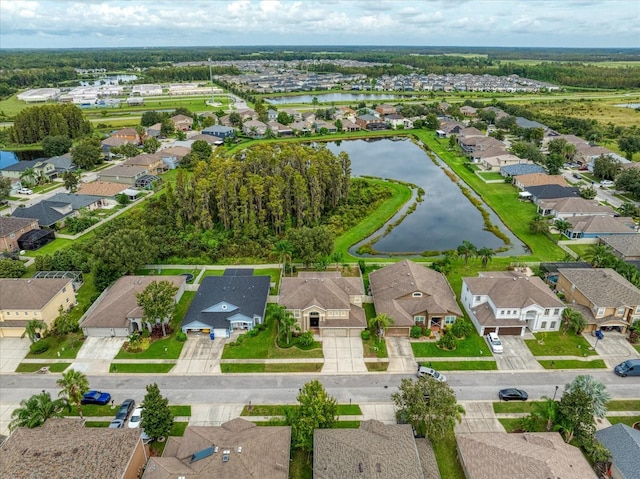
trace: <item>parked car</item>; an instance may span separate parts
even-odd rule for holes
[[[486,335],[486,339],[493,353],[503,353],[503,346],[497,334],[492,332],[491,332]]]
[[[81,402],[82,405],[94,404],[101,405],[105,405],[110,402],[112,396],[108,393],[94,390],[91,390],[83,395]]]
[[[610,180],[602,180],[600,183],[601,187],[609,187],[614,185],[614,182]]]
[[[134,409],[129,420],[128,424],[128,428],[139,428],[141,421],[141,416],[142,408],[138,407],[138,408]]]
[[[22,194],[29,195],[33,194],[33,192],[31,189],[27,188],[21,188],[18,190],[18,194]]]
[[[124,421],[121,419],[113,419],[110,423],[108,427],[109,428],[122,428],[124,425]]]
[[[573,177],[576,179],[582,179],[582,176],[578,173],[573,173]]]
[[[429,376],[440,382],[446,382],[446,376],[431,368],[422,365],[418,365],[417,376],[420,377],[425,376]]]
[[[499,391],[499,396],[500,400],[507,401],[515,400],[524,401],[528,400],[528,394],[524,390],[513,388],[509,388],[507,389],[503,389]]]
[[[126,399],[121,405],[116,414],[115,418],[125,421],[135,406],[135,401],[132,399]]]
[[[619,364],[614,368],[614,372],[619,376],[623,377],[632,376],[640,376],[640,359],[629,359]]]

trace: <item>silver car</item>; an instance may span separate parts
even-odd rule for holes
[[[446,376],[431,368],[424,366],[418,365],[417,375],[418,377],[429,376],[438,381],[442,382],[446,382]]]

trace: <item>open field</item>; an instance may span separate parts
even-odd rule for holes
[[[617,126],[621,126],[628,127],[640,124],[640,112],[635,109],[615,106],[616,104],[629,103],[636,103],[640,102],[640,95],[631,95],[623,100],[620,99],[616,101],[606,100],[590,100],[586,99],[576,100],[535,101],[526,106],[533,111],[545,114],[569,116],[579,118],[587,118],[596,120],[603,125],[611,123]]]

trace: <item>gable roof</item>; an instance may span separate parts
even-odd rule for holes
[[[466,277],[462,279],[473,295],[484,295],[490,297],[496,308],[525,308],[532,305],[536,305],[546,308],[557,308],[565,306],[544,282],[537,276],[530,277],[511,272],[487,272],[478,277]]]
[[[420,460],[411,426],[407,424],[395,424],[387,425],[375,420],[361,422],[359,429],[315,429],[314,434],[314,445],[313,464],[314,478],[319,479],[385,478],[390,479],[423,479],[424,477]]]
[[[289,310],[304,309],[314,305],[325,309],[350,309],[349,295],[364,295],[364,289],[360,277],[342,277],[339,272],[300,272],[297,277],[282,277],[281,282],[279,303]]]
[[[141,154],[135,156],[128,159],[121,164],[125,165],[150,166],[162,161],[162,157],[158,154],[141,153]]]
[[[640,235],[624,235],[602,236],[601,241],[612,248],[624,257],[629,257],[640,256]]]
[[[568,479],[578,478],[583,479],[596,479],[597,476],[579,449],[564,442],[559,433],[477,433],[456,435],[460,460],[465,471],[467,479],[511,479],[519,477],[530,479],[547,479],[551,478]]]
[[[93,196],[79,194],[67,193],[58,193],[50,197],[47,201],[54,202],[65,203],[71,205],[72,209],[77,211],[90,205],[99,201]]]
[[[517,176],[529,174],[534,173],[543,173],[546,171],[540,166],[535,164],[529,163],[520,163],[522,164],[510,165],[504,166],[500,168],[500,172],[507,175],[512,176]]]
[[[566,179],[561,175],[551,175],[544,173],[534,173],[524,174],[517,177],[517,182],[525,187],[529,187],[545,185],[559,185],[564,187],[568,186]]]
[[[219,426],[188,426],[182,437],[170,437],[162,457],[150,457],[143,479],[174,479],[181,476],[196,479],[214,478],[219,479],[253,478],[268,479],[288,479],[290,456],[291,428],[287,426],[276,426],[258,427],[253,423],[241,418],[236,418]],[[210,454],[204,453],[201,459],[193,461],[195,454],[213,446]],[[229,460],[223,463],[225,452]]]
[[[613,234],[628,235],[638,235],[634,229],[635,224],[632,218],[618,217],[614,217],[606,215],[596,215],[594,216],[578,216],[570,217],[566,219],[572,226],[572,231],[592,234],[601,233]]]
[[[53,202],[47,200],[43,200],[30,207],[24,207],[16,208],[12,214],[13,217],[28,218],[32,220],[37,220],[40,226],[48,227],[65,218],[73,213],[73,209],[69,208],[70,205],[65,203]],[[59,209],[63,209],[68,207],[68,211],[65,213],[60,212]]]
[[[181,287],[187,279],[183,276],[123,276],[105,291],[88,311],[81,322],[80,327],[103,328],[120,328],[129,326],[128,318],[142,318],[143,310],[137,304],[136,293],[141,293],[152,281],[169,281],[177,287]]]
[[[516,117],[515,120],[518,127],[523,128],[542,128],[546,130],[547,126],[538,122],[531,120],[529,120],[523,117]]]
[[[611,268],[583,269],[562,268],[557,271],[570,282],[593,304],[599,307],[609,307],[636,306],[640,305],[640,290]]]
[[[34,219],[29,218],[11,217],[0,216],[0,237],[7,236],[31,225],[34,223]]]
[[[552,198],[544,201],[540,201],[540,206],[546,209],[552,209],[558,213],[603,214],[614,216],[615,212],[610,206],[600,205],[596,200],[589,200],[579,197],[568,197],[564,198]]]
[[[545,184],[547,185],[533,186],[526,187],[526,190],[532,195],[539,199],[552,199],[572,197],[578,197],[580,192],[578,187],[567,187],[556,184]]]
[[[443,274],[406,259],[373,272],[369,275],[371,291],[377,314],[386,314],[395,320],[395,325],[414,325],[414,314],[426,311],[430,314],[450,314],[462,317],[462,313],[457,303],[455,295]],[[421,292],[423,297],[415,298],[410,296],[415,292]]]
[[[122,183],[118,183],[102,181],[95,181],[88,183],[80,183],[78,191],[79,194],[103,197],[109,197],[117,195],[127,189],[127,185],[123,185]]]
[[[623,475],[623,479],[631,479],[635,478],[640,470],[640,431],[632,428],[624,424],[620,423],[615,425],[596,431],[595,435],[596,439],[608,449],[612,455],[612,462]]]
[[[240,314],[244,317],[251,319],[257,316],[263,318],[270,286],[270,276],[253,276],[247,275],[231,276],[225,275],[223,276],[208,276],[203,279],[193,300],[182,322],[182,327],[187,327],[191,324],[198,322],[207,325],[212,328],[229,328],[229,320],[232,316]],[[215,306],[220,306],[225,303],[230,306],[224,309],[220,308],[209,309]]]
[[[67,278],[34,278],[26,279],[0,278],[0,309],[7,310],[36,310],[41,309],[45,306],[65,287],[72,288],[72,281]]]
[[[83,419],[50,418],[41,427],[31,428],[18,428],[0,449],[0,477],[10,478],[92,478],[105,477],[117,479],[123,478],[136,449],[141,440],[140,429],[127,429],[92,428],[84,427]]]
[[[109,177],[118,176],[125,178],[132,178],[138,175],[148,173],[148,168],[141,166],[135,166],[120,164],[121,165],[116,165],[106,169],[102,170],[98,173],[98,178],[105,176]]]

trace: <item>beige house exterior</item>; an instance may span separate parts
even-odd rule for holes
[[[34,278],[30,279],[0,279],[0,337],[20,337],[25,331],[25,326],[29,321],[34,319],[43,321],[50,328],[59,314],[60,306],[66,311],[76,303],[75,294],[71,279],[63,278],[55,279]]]
[[[611,268],[588,269],[568,268],[562,268],[558,270],[559,275],[556,287],[556,291],[563,293],[568,306],[580,312],[588,323],[584,331],[590,331],[604,327],[613,327],[624,333],[627,329],[636,319],[640,319],[640,290]]]

